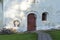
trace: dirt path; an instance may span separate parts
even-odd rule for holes
[[[52,40],[51,36],[49,34],[42,32],[37,32],[38,34],[38,40]]]

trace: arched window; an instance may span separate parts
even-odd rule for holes
[[[29,2],[35,3],[36,0],[26,0]]]
[[[34,4],[36,0],[33,0],[33,2]]]
[[[43,12],[45,13],[42,13],[42,21],[46,21],[47,19],[47,12]]]

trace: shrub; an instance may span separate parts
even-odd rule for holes
[[[13,34],[13,32],[11,30],[4,28],[0,31],[0,34]]]

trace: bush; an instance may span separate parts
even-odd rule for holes
[[[4,28],[0,31],[0,34],[13,34],[13,32],[11,30]]]

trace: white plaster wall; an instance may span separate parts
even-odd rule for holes
[[[2,7],[2,3],[0,1],[0,30],[3,26],[3,16]]]
[[[20,27],[19,28],[21,31],[27,31],[27,16],[29,13],[32,12],[36,14],[37,19],[36,19],[36,30],[47,30],[47,29],[55,28],[55,26],[60,25],[60,5],[59,4],[60,4],[60,0],[36,0],[36,3],[35,4],[34,3],[30,5],[31,7],[26,10],[23,11],[19,9],[20,7],[19,6],[21,2],[23,2],[24,0],[21,0],[19,1],[19,0],[6,0],[4,1],[4,18],[5,18],[4,23],[6,23],[4,25],[6,24],[7,25],[7,24],[12,24],[13,25],[11,21],[14,21],[15,18],[21,21]],[[48,12],[48,14],[47,14],[47,21],[45,22],[42,21],[42,14],[43,12]],[[17,7],[17,9],[12,6],[17,4],[18,5]],[[7,15],[11,14],[11,17],[6,17]],[[21,18],[20,15],[22,15],[23,14],[24,16]],[[13,15],[15,16],[12,18]],[[23,12],[22,14],[21,12]],[[12,20],[9,20],[12,19]],[[11,18],[9,19],[9,18]],[[26,1],[27,1],[27,0]],[[6,19],[7,18],[7,19]],[[6,21],[7,20],[7,21]],[[11,22],[11,23],[10,22]]]

